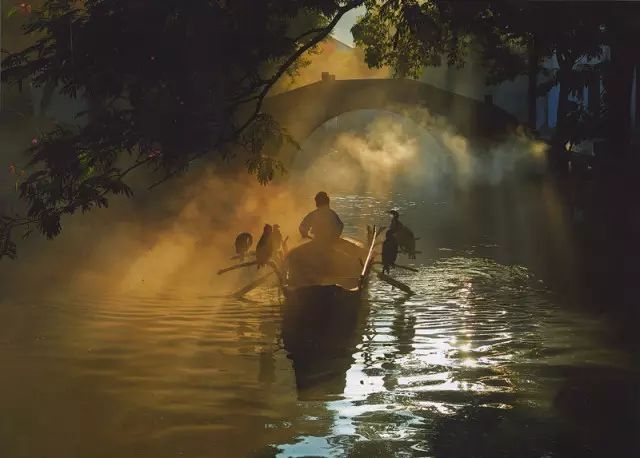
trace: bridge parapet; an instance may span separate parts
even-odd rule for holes
[[[450,128],[467,138],[471,143],[475,142],[485,144],[498,142],[521,126],[517,119],[495,105],[440,89],[428,84],[408,79],[367,79],[335,80],[335,76],[324,71],[322,81],[265,99],[264,109],[276,119],[293,137],[298,143],[302,143],[313,131],[325,122],[347,112],[366,109],[377,109],[395,113],[412,118],[418,117],[417,121],[423,125],[425,112],[434,120],[440,120],[439,125],[445,124]]]

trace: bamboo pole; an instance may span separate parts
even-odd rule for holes
[[[248,267],[250,266],[257,265],[257,261],[249,261],[251,262],[247,262],[235,265],[218,271],[217,274],[220,275],[228,272],[234,270],[244,267]]]
[[[231,295],[232,297],[236,297],[238,298],[243,296],[252,290],[256,288],[265,282],[270,276],[274,274],[273,271],[266,274],[251,282]]]
[[[394,264],[393,267],[399,268],[405,270],[412,271],[410,272],[418,273],[419,271],[418,269],[411,267],[398,264]]]
[[[378,233],[376,228],[374,225],[373,229],[372,238],[367,257],[363,266],[363,271],[362,269],[361,277],[365,277],[370,266],[372,259],[373,251]]]
[[[407,293],[408,294],[415,294],[411,288],[407,285],[383,273],[378,272],[378,278],[394,287],[395,287]]]
[[[392,267],[394,267],[405,270],[412,271],[410,272],[418,273],[419,271],[418,269],[408,266],[406,266],[398,264],[393,264]],[[380,262],[375,262],[374,265],[381,265],[384,263]]]
[[[244,256],[238,255],[233,256],[229,259],[234,260],[242,259],[246,256],[247,257],[255,256],[255,251],[249,251],[251,252],[247,252]]]

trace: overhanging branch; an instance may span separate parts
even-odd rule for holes
[[[339,21],[347,12],[356,8],[364,3],[364,0],[354,0],[340,7],[330,22],[325,27],[313,29],[300,36],[305,36],[315,32],[317,33],[313,38],[303,45],[298,48],[289,58],[284,61],[275,73],[265,84],[261,91],[255,96],[245,102],[256,99],[256,105],[252,113],[248,119],[226,137],[220,140],[219,144],[224,144],[236,140],[240,134],[250,126],[256,119],[260,113],[264,100],[272,88],[294,63],[306,52],[318,44],[328,36],[335,27]],[[176,169],[170,172],[158,181],[152,184],[148,189],[152,189],[166,181],[179,173],[193,161],[207,154],[209,151],[204,151],[195,154],[185,162],[183,166]]]

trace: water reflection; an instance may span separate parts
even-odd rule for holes
[[[0,445],[3,457],[143,457],[382,456],[482,457],[487,456],[635,456],[640,399],[638,374],[625,353],[609,344],[607,328],[590,315],[562,308],[555,295],[526,268],[499,255],[510,243],[482,228],[468,227],[469,240],[457,239],[443,221],[441,231],[433,228],[441,214],[415,229],[425,238],[419,273],[394,272],[417,292],[410,297],[374,280],[364,312],[340,339],[330,332],[320,339],[331,348],[292,357],[293,350],[284,348],[280,297],[270,286],[253,292],[248,302],[223,299],[171,295],[148,297],[26,297],[0,303]],[[345,196],[334,199],[352,234],[373,219],[386,220],[388,205],[403,206],[409,223],[417,211],[435,212],[433,205],[418,200]]]
[[[326,408],[333,413],[333,429],[319,437],[300,436],[297,442],[280,446],[280,456],[306,456],[311,448],[319,456],[413,456],[420,452],[442,456],[536,456],[558,452],[554,440],[539,440],[550,434],[570,442],[577,439],[556,413],[559,384],[565,367],[622,368],[628,363],[623,356],[598,346],[593,341],[602,331],[596,323],[560,310],[552,302],[553,297],[524,268],[501,265],[487,259],[455,257],[439,261],[415,275],[403,278],[419,293],[409,298],[398,296],[384,284],[375,284],[371,289],[372,310],[367,328],[345,378],[346,384],[342,399],[327,401]],[[516,447],[516,433],[529,425],[536,430]],[[575,442],[575,453],[593,445]],[[493,428],[508,428],[494,432],[502,436],[487,439]],[[460,441],[460,434],[476,444]],[[495,448],[483,450],[489,442]]]
[[[299,400],[326,400],[329,396],[342,394],[345,388],[345,373],[352,364],[352,353],[359,342],[369,313],[369,303],[365,300],[353,299],[336,302],[329,292],[325,297],[318,297],[314,304],[302,303],[288,303],[283,306],[282,335],[284,349],[292,362]]]

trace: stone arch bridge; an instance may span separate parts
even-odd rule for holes
[[[402,115],[415,120],[421,125],[432,123],[444,124],[456,132],[466,137],[473,146],[487,146],[501,141],[510,133],[514,132],[520,125],[517,119],[497,106],[447,91],[419,81],[404,79],[361,79],[339,80],[328,78],[318,82],[267,98],[264,103],[264,111],[269,114],[285,128],[300,145],[313,131],[327,121],[347,112],[366,109],[378,109]],[[296,149],[292,147],[287,151],[283,151],[283,160],[292,159]]]

